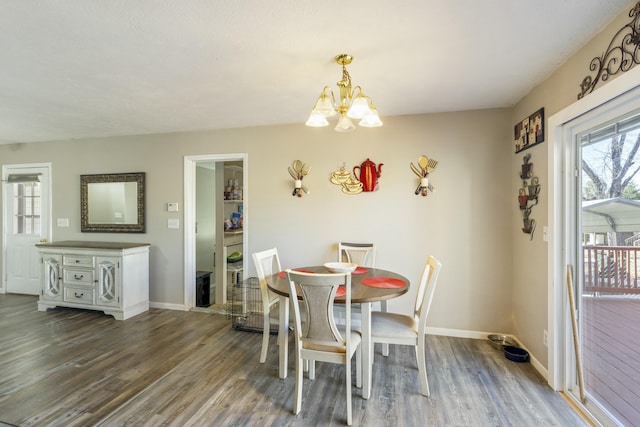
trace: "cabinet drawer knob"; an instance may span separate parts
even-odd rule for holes
[[[76,275],[78,274],[74,275],[74,278],[77,280],[81,280],[83,277],[83,275]]]
[[[85,295],[82,293],[78,294],[77,292],[74,292],[74,296],[77,298],[81,298]]]

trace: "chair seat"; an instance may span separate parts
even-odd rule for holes
[[[407,315],[385,312],[374,312],[371,316],[371,334],[372,342],[376,343],[414,346],[422,394],[426,397],[430,395],[426,369],[426,352],[425,345],[426,322],[442,263],[430,255],[425,264],[416,295],[415,307],[412,315]],[[389,355],[383,346],[383,356]]]
[[[414,318],[401,314],[386,312],[373,312],[371,315],[371,329],[376,337],[393,339],[406,338],[415,338],[418,334],[418,323]]]
[[[307,350],[323,351],[327,352],[342,353],[346,352],[346,346],[328,346],[319,344],[315,344],[308,341],[303,343],[303,348]],[[350,337],[353,344],[354,351],[361,342],[361,335],[359,332],[351,330]],[[344,336],[345,332],[344,329],[339,327],[340,333]]]

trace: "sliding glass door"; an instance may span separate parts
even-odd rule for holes
[[[575,223],[575,242],[574,289],[578,329],[580,363],[576,363],[574,392],[576,396],[585,395],[585,407],[606,424],[640,425],[640,110],[625,111],[624,104],[614,118],[595,115],[593,119],[580,126],[584,130],[574,135],[573,149],[576,184],[573,188]],[[584,389],[580,391],[580,375]]]

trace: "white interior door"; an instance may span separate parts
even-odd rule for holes
[[[35,245],[41,241],[47,241],[50,236],[50,188],[49,183],[50,168],[47,164],[40,166],[3,166],[4,196],[3,228],[5,237],[4,252],[5,291],[11,293],[38,295],[40,290],[40,268],[39,255]]]

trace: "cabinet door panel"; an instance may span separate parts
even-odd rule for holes
[[[98,277],[97,284],[97,304],[103,305],[119,306],[120,293],[118,284],[119,278],[119,262],[117,258],[97,257],[97,273]]]
[[[41,298],[49,300],[62,300],[61,283],[61,256],[53,254],[43,254],[43,288]]]

